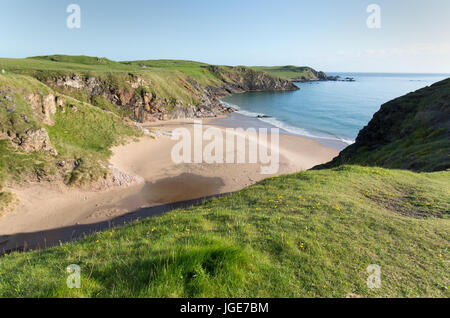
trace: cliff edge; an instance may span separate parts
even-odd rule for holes
[[[331,167],[346,164],[354,164],[420,171],[438,171],[450,169],[450,78],[442,81],[390,101],[382,105],[380,109],[373,117],[369,124],[360,131],[355,143],[345,149],[331,162],[320,167]]]

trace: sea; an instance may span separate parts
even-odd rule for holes
[[[383,73],[326,73],[329,75],[354,78],[354,82],[336,81],[329,81],[294,83],[301,89],[297,91],[281,92],[248,92],[229,96],[222,99],[223,104],[239,109],[226,119],[218,120],[217,124],[225,126],[236,126],[236,121],[247,124],[244,126],[276,127],[280,128],[282,132],[312,138],[327,146],[341,150],[355,141],[358,133],[371,119],[374,113],[378,111],[381,105],[391,100],[449,77],[450,74],[405,74]],[[257,116],[268,116],[262,119]]]

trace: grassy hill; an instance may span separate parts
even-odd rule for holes
[[[0,259],[0,296],[5,297],[273,297],[344,297],[350,293],[366,297],[448,297],[449,209],[449,172],[417,173],[406,171],[353,166],[343,166],[329,170],[308,171],[266,180],[229,196],[211,200],[201,205],[184,210],[176,210],[166,214],[92,236],[79,241],[43,251],[10,254]],[[382,288],[370,290],[366,287],[367,267],[372,263],[382,267]],[[81,290],[71,290],[66,287],[67,273],[64,269],[71,264],[81,265]]]
[[[255,66],[251,68],[253,69],[265,72],[271,75],[279,77],[285,79],[290,80],[305,81],[309,81],[324,80],[328,77],[325,73],[316,71],[310,67],[300,67],[289,65],[287,66]]]
[[[0,59],[0,68],[4,69],[8,72],[29,75],[45,83],[53,84],[52,79],[67,76],[97,77],[101,79],[105,86],[112,86],[116,88],[126,88],[131,89],[129,84],[130,78],[129,73],[135,74],[144,78],[149,82],[155,83],[151,89],[154,94],[162,98],[173,99],[178,99],[188,103],[199,103],[198,97],[199,93],[195,88],[192,89],[193,93],[186,89],[183,85],[188,79],[186,74],[181,71],[186,69],[183,64],[179,64],[177,68],[167,68],[162,66],[147,68],[144,63],[137,64],[132,62],[124,63],[115,62],[105,59],[100,59],[88,57],[58,56],[51,56],[49,57],[36,57],[25,59]],[[219,80],[214,76],[202,70],[199,64],[194,67],[196,75],[198,75],[197,79],[205,83],[214,84],[218,84]],[[62,92],[84,101],[89,102],[91,97],[84,92],[53,86]]]

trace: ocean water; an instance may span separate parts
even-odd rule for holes
[[[251,121],[259,115],[266,115],[271,117],[257,119],[263,122],[280,128],[288,133],[312,138],[328,145],[332,144],[337,148],[342,148],[354,142],[358,133],[369,121],[382,104],[395,98],[442,80],[450,76],[445,74],[393,74],[371,73],[327,73],[331,75],[339,75],[343,78],[349,76],[354,78],[356,82],[338,82],[328,81],[324,82],[296,83],[300,90],[291,92],[249,92],[241,94],[237,94],[221,99],[224,103],[239,109],[238,114],[245,116]]]

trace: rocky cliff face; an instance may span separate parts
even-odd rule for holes
[[[257,71],[244,67],[238,67],[227,69],[215,66],[209,66],[208,70],[214,74],[222,80],[224,84],[218,89],[222,89],[222,94],[228,94],[245,92],[250,91],[286,91],[299,90],[292,82],[276,77],[269,76],[263,72]]]
[[[304,76],[298,77],[291,79],[293,82],[308,82],[321,81],[336,80],[336,78],[334,77],[329,77],[326,73],[321,71],[317,71],[311,68],[307,67],[304,68],[308,74],[308,76]]]
[[[7,89],[0,89],[0,105],[7,113],[0,116],[0,140],[5,139],[12,141],[13,145],[21,147],[27,153],[42,151],[48,154],[56,156],[57,152],[51,144],[49,136],[46,130],[35,123],[38,122],[50,126],[54,125],[54,117],[56,110],[57,97],[52,94],[25,93],[24,101],[18,100],[16,96],[16,92],[13,88]],[[24,114],[17,116],[19,104],[26,102],[30,105],[31,111],[31,117]]]
[[[339,156],[324,167],[335,166],[348,163],[352,164],[373,165],[391,168],[398,168],[419,171],[436,171],[450,169],[450,78],[393,100],[381,106],[380,110],[375,114],[369,124],[360,131],[355,143],[341,152]]]
[[[68,75],[47,79],[46,84],[57,89],[65,89],[65,93],[81,91],[86,94],[93,104],[100,98],[128,113],[130,118],[139,122],[185,118],[197,118],[214,117],[234,110],[221,104],[218,98],[235,93],[250,91],[277,90],[282,91],[299,89],[289,81],[267,75],[244,67],[228,68],[210,66],[206,69],[222,81],[220,85],[203,87],[195,79],[190,79],[185,83],[185,88],[200,101],[195,105],[186,103],[179,99],[161,97],[152,92],[153,83],[138,75],[130,73],[126,85],[118,86],[107,82],[99,77],[92,77],[80,75]]]

